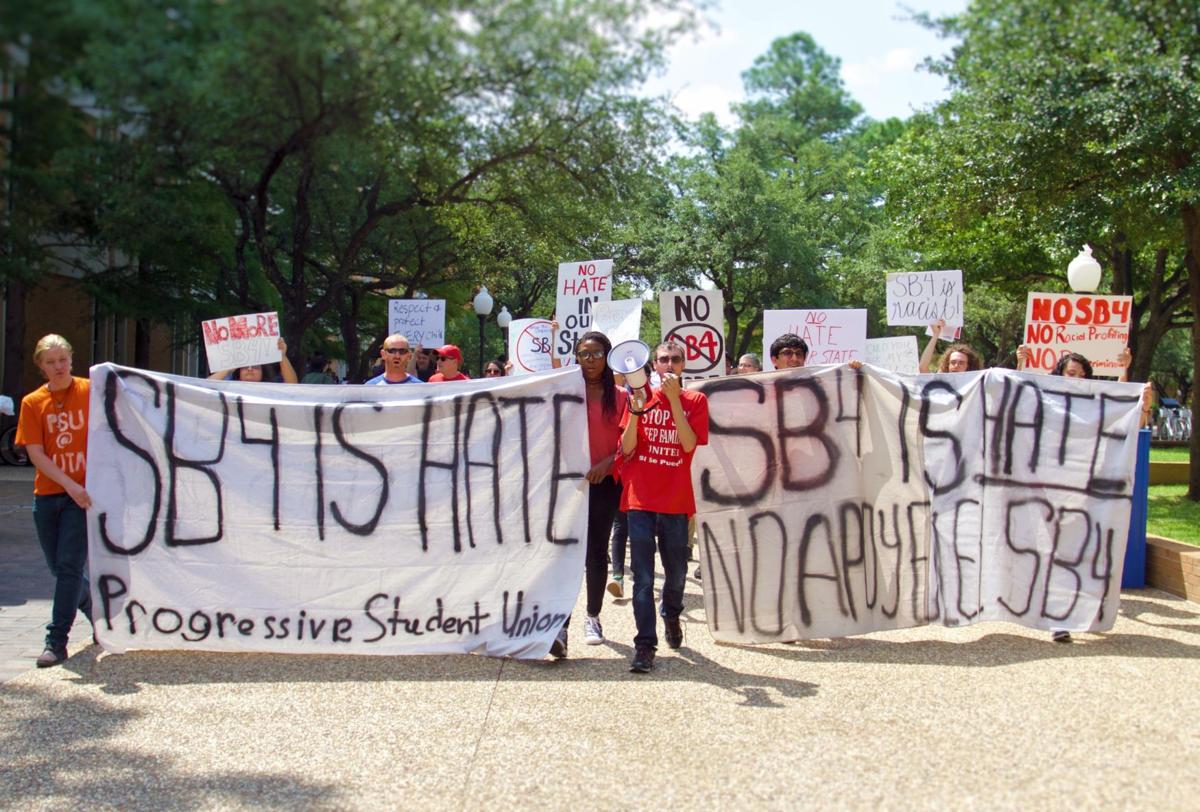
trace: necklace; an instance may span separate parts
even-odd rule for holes
[[[70,383],[61,392],[61,398],[55,396],[54,391],[49,389],[49,384],[47,388],[51,395],[52,401],[56,409],[62,411],[65,407],[65,402],[74,385],[74,379],[72,378]]]

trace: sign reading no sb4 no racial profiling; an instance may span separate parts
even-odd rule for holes
[[[1050,372],[1062,355],[1071,352],[1079,353],[1090,360],[1096,375],[1104,377],[1118,377],[1122,370],[1118,356],[1128,344],[1132,297],[1080,294],[1028,293],[1024,344],[1028,346],[1032,355],[1028,372]]]

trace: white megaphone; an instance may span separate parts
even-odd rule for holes
[[[613,372],[624,376],[627,387],[632,395],[635,390],[644,390],[641,396],[642,403],[648,400],[651,393],[645,368],[650,356],[650,347],[636,338],[616,344],[608,354],[608,365]]]

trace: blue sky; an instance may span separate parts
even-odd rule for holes
[[[872,118],[908,117],[914,109],[924,108],[947,96],[943,80],[917,68],[924,57],[941,55],[951,44],[907,19],[903,5],[893,0],[794,0],[790,2],[763,0],[726,0],[709,15],[716,24],[682,40],[671,49],[669,72],[646,85],[649,92],[670,94],[678,108],[693,118],[706,111],[715,112],[725,125],[733,122],[728,105],[742,99],[741,75],[775,38],[806,30],[824,50],[841,59],[843,80],[847,89]],[[904,5],[938,16],[960,12],[968,0],[908,0]]]

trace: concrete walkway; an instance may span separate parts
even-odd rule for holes
[[[1116,629],[1103,635],[1079,635],[1071,645],[1052,644],[1044,634],[998,623],[959,629],[926,628],[829,641],[750,648],[716,646],[706,631],[698,583],[688,581],[685,646],[678,652],[661,649],[658,669],[645,677],[627,673],[633,627],[629,605],[606,603],[603,616],[610,643],[583,647],[577,627],[568,661],[528,663],[465,656],[397,658],[147,653],[99,656],[97,647],[75,645],[65,667],[25,671],[0,687],[0,806],[21,809],[451,809],[950,808],[954,809],[1115,808],[1195,809],[1200,792],[1200,692],[1200,606],[1153,590],[1125,592]],[[0,527],[0,645],[5,653],[39,649],[50,594],[30,520],[9,483],[0,482],[0,509],[14,508]]]

